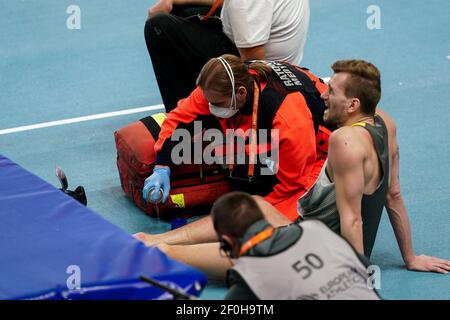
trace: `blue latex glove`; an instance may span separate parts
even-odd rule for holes
[[[156,203],[158,199],[159,190],[162,190],[163,194],[162,203],[165,203],[169,195],[170,191],[170,169],[161,167],[159,167],[154,169],[152,175],[147,178],[144,183],[144,187],[142,193],[142,195],[145,201],[148,201],[148,196],[150,189],[154,189],[152,196],[152,202]]]

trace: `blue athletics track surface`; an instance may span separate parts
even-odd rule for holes
[[[145,44],[143,30],[148,9],[155,1],[89,0],[0,0],[0,153],[52,184],[59,185],[53,173],[56,164],[66,171],[71,187],[85,185],[90,208],[129,233],[141,231],[152,233],[164,232],[170,228],[168,224],[150,219],[141,212],[126,198],[121,189],[115,162],[116,158],[113,134],[115,130],[148,114],[160,112],[161,100]],[[371,61],[381,69],[383,94],[380,105],[397,120],[401,159],[401,176],[402,190],[411,221],[415,252],[450,258],[450,112],[450,0],[311,0],[311,23],[302,64],[323,77],[331,75],[330,65],[337,59],[361,58]],[[412,272],[406,271],[389,221],[384,214],[371,261],[382,268],[381,294],[386,299],[450,299],[450,275]],[[44,127],[25,126],[137,108],[145,106],[157,106],[145,112],[119,115],[97,119]],[[201,295],[201,299],[222,299],[226,291],[223,283],[209,283]],[[81,29],[69,30],[66,25],[69,5],[78,5],[81,11]],[[380,8],[381,29],[369,29],[371,12],[370,4]]]

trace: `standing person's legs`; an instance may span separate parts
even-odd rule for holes
[[[211,58],[227,53],[239,55],[237,48],[226,36],[223,32],[220,20],[212,18],[205,23],[198,21],[197,17],[186,19],[170,14],[160,13],[147,20],[145,27],[145,39],[163,101],[168,112],[174,108],[179,100],[188,96],[195,87],[195,81],[203,65]]]

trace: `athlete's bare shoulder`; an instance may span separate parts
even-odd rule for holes
[[[365,147],[361,135],[355,127],[344,126],[334,131],[330,137],[329,142],[329,161],[335,165],[340,166],[350,166],[363,160],[366,154]]]

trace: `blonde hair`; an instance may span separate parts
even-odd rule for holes
[[[204,65],[197,79],[197,85],[201,87],[204,90],[209,90],[224,94],[229,94],[233,88],[229,77],[223,65],[218,58],[212,58]],[[234,76],[235,83],[235,87],[244,86],[248,91],[252,90],[252,77],[248,70],[250,69],[255,71],[259,80],[267,81],[268,75],[272,70],[269,66],[261,62],[254,62],[247,66],[239,57],[230,54],[226,54],[221,56],[230,66]]]

